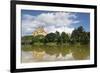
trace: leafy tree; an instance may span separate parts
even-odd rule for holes
[[[30,44],[32,43],[32,40],[33,36],[24,36],[22,37],[21,38],[21,43],[23,44],[27,44],[25,45]]]
[[[86,44],[90,42],[89,41],[90,37],[89,32],[85,32],[83,27],[81,26],[79,27],[78,28],[73,30],[71,37],[71,42],[74,43]]]
[[[33,35],[32,42],[31,44],[34,45],[35,41],[35,37]]]
[[[68,33],[67,35],[64,31],[63,33],[62,31],[61,36],[62,43],[64,43],[68,42],[69,38]]]
[[[38,36],[34,36],[34,41],[37,42],[43,42],[44,36],[42,35],[36,35]]]
[[[84,32],[84,28],[81,26],[80,25],[77,29],[78,33],[83,33]]]
[[[57,30],[55,34],[56,34],[56,42],[58,44],[56,45],[61,44],[61,37],[59,32]]]
[[[57,31],[55,32],[56,36],[56,40],[59,36],[60,38],[60,33]]]
[[[50,33],[45,36],[45,41],[48,42],[55,42],[56,40],[56,34],[54,33]]]
[[[50,33],[45,36],[41,35],[33,36],[24,36],[20,39],[22,40],[21,43],[23,44],[27,44],[25,45],[29,44],[33,44],[37,42],[38,43],[44,43],[45,44],[51,42],[55,43],[55,41],[57,45],[60,45],[64,43],[69,43],[74,44],[75,43],[86,44],[90,43],[90,32],[87,32],[83,30],[85,29],[81,26],[73,30],[72,34],[70,36],[64,32],[61,33],[61,34],[57,31],[54,33]]]
[[[77,29],[74,29],[71,35],[70,42],[74,44],[76,41],[77,43],[78,35]]]
[[[62,43],[61,36],[59,36],[56,41],[57,45],[61,45]]]
[[[90,43],[90,33],[89,32],[85,32],[84,31],[83,36],[80,41],[80,44],[86,44]]]

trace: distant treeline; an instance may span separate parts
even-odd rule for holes
[[[45,45],[48,43],[56,43],[57,45],[62,44],[73,44],[77,43],[82,44],[89,44],[90,42],[90,32],[86,32],[82,26],[81,26],[77,28],[72,31],[72,34],[68,34],[64,32],[60,33],[57,31],[54,33],[49,33],[45,36],[41,35],[35,36],[24,36],[20,39],[23,39],[21,40],[22,44],[30,44],[34,45],[36,43],[43,43]]]

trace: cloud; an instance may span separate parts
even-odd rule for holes
[[[78,17],[73,13],[58,12],[49,12],[47,13],[42,13],[36,16],[31,15],[27,14],[23,14],[22,17],[22,35],[28,35],[32,34],[33,31],[37,28],[42,26],[43,28],[44,26],[45,31],[49,33],[51,32],[60,31],[58,32],[63,32],[63,31],[67,33],[71,33],[74,29],[74,27],[72,28],[70,28],[70,25],[77,23],[79,23],[79,21],[75,19]]]

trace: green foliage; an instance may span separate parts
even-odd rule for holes
[[[21,37],[21,43],[24,44],[31,44],[32,42],[32,40],[33,36],[25,36]]]
[[[74,43],[86,44],[89,43],[90,35],[90,33],[89,32],[85,32],[83,27],[81,26],[79,27],[78,28],[73,30],[71,37],[71,42]]]
[[[34,36],[34,41],[37,42],[43,42],[44,36],[42,35],[37,35],[39,36]]]
[[[45,36],[41,35],[35,36],[24,36],[20,39],[22,39],[22,42],[20,43],[25,44],[33,44],[34,45],[36,43],[43,43],[45,45],[48,43],[56,43],[57,45],[68,44],[78,44],[76,43],[83,44],[89,44],[90,40],[90,32],[87,32],[83,30],[85,29],[81,26],[73,30],[72,34],[70,34],[70,35],[64,32],[61,33],[61,34],[57,31],[54,33],[49,33]]]
[[[56,34],[54,33],[50,33],[46,35],[45,38],[46,42],[55,42],[56,40]]]
[[[90,33],[88,32],[84,32],[82,36],[84,37],[81,37],[80,44],[88,44],[90,41]]]
[[[69,41],[69,37],[68,34],[67,34],[64,32],[62,32],[61,35],[62,43],[65,43]]]
[[[60,34],[57,30],[55,34],[56,34],[56,41],[57,45],[62,44],[61,39],[61,38]]]

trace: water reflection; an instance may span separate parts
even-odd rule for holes
[[[54,61],[69,60],[82,60],[89,59],[90,53],[90,51],[89,46],[85,45],[81,46],[31,46],[32,50],[30,51],[21,51],[23,52],[22,55],[22,62],[26,62],[27,59],[27,62],[31,62],[30,61],[34,62],[35,60],[35,62],[40,61]],[[27,53],[33,56],[29,56],[29,57],[25,59],[26,55],[25,57],[25,53]]]

